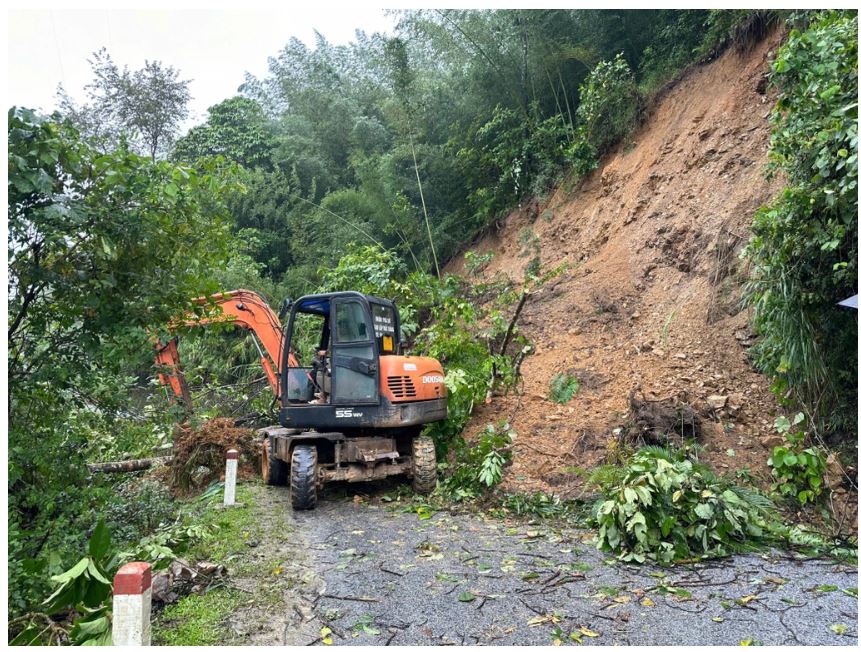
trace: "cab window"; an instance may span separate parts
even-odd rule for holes
[[[335,307],[336,319],[336,343],[363,342],[370,339],[370,330],[364,309],[361,303],[357,301],[347,301],[349,302],[337,303]]]

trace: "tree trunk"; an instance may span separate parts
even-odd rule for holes
[[[161,457],[145,458],[141,459],[101,463],[87,464],[88,471],[97,473],[121,473],[137,471],[160,465],[167,465],[172,462],[173,456],[163,456]]]

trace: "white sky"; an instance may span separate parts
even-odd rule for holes
[[[182,79],[191,79],[190,90],[193,97],[189,125],[204,121],[208,107],[235,94],[247,71],[259,77],[267,73],[267,58],[276,55],[293,35],[313,48],[315,28],[334,44],[344,44],[355,40],[356,28],[368,32],[392,32],[395,19],[385,16],[383,10],[357,4],[336,9],[319,3],[307,8],[286,8],[286,3],[279,8],[255,6],[245,9],[112,9],[108,8],[78,9],[48,8],[8,11],[8,85],[6,106],[25,106],[50,112],[55,106],[55,92],[59,83],[77,100],[85,100],[84,87],[93,77],[87,60],[94,51],[104,46],[118,65],[136,69],[143,66],[145,60],[159,60],[178,69]]]
[[[178,69],[183,79],[191,79],[191,115],[186,127],[204,121],[208,107],[235,94],[247,71],[259,77],[267,73],[267,57],[276,56],[293,35],[313,48],[315,28],[333,44],[344,44],[354,40],[355,30],[391,33],[394,22],[380,7],[474,7],[495,8],[576,6],[569,0],[434,0],[392,2],[388,0],[354,0],[340,3],[329,0],[312,0],[308,7],[290,8],[290,0],[76,0],[29,0],[27,10],[10,10],[6,13],[8,45],[6,107],[14,105],[51,111],[55,106],[55,91],[60,82],[79,101],[84,99],[84,86],[92,77],[87,57],[104,45],[118,65],[136,69],[142,67],[146,59],[159,60]],[[655,6],[711,6],[703,0],[657,0]],[[575,4],[581,8],[603,6],[593,1],[581,0]],[[724,6],[744,5],[740,0],[723,0],[713,4]],[[633,0],[618,0],[613,6],[638,6]],[[778,6],[773,0],[760,0],[761,6]]]

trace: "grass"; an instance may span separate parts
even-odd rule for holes
[[[668,343],[669,335],[669,329],[672,322],[676,314],[676,310],[673,310],[669,315],[661,331],[661,340],[665,347]]]
[[[158,623],[165,626],[153,628],[154,643],[164,645],[217,645],[223,640],[227,632],[223,622],[240,604],[241,594],[237,591],[226,589],[216,589],[201,595],[191,594],[175,604],[167,606],[158,619]]]
[[[219,494],[207,504],[196,517],[196,521],[202,525],[214,526],[217,530],[215,536],[192,547],[188,552],[188,557],[193,561],[204,560],[222,564],[229,556],[247,551],[252,534],[259,529],[254,512],[254,495],[247,485],[238,485],[236,499],[242,506],[226,509],[220,509],[221,494]]]
[[[223,621],[238,608],[243,596],[239,591],[227,588],[215,588],[201,595],[191,594],[166,607],[154,622],[153,636],[156,643],[167,645],[219,645],[228,633]],[[214,536],[196,544],[189,549],[186,556],[191,562],[203,560],[221,564],[235,557],[237,562],[231,562],[231,576],[240,572],[239,559],[248,552],[248,542],[254,534],[259,532],[260,524],[256,522],[254,493],[248,486],[240,484],[237,488],[236,500],[241,506],[224,509],[220,507],[222,496],[220,492],[208,499],[200,500],[194,517],[196,523],[217,528]]]

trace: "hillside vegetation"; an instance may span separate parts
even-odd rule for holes
[[[246,79],[236,95],[210,108],[207,120],[180,137],[177,126],[189,94],[178,72],[157,62],[138,72],[121,71],[104,51],[96,54],[88,104],[78,105],[61,92],[61,112],[45,117],[17,107],[9,112],[9,603],[19,641],[108,641],[109,590],[97,579],[130,555],[163,565],[181,551],[217,537],[217,526],[196,527],[193,506],[176,500],[158,477],[92,475],[86,463],[148,456],[170,444],[182,416],[159,392],[151,358],[152,340],[198,296],[243,286],[261,293],[276,309],[283,299],[315,291],[355,289],[396,300],[413,353],[438,357],[446,368],[450,419],[430,426],[444,472],[434,501],[491,501],[507,513],[583,518],[598,530],[600,545],[630,562],[720,555],[760,543],[781,541],[846,554],[856,493],[857,315],[834,305],[857,290],[857,12],[512,10],[508,11],[401,11],[395,37],[359,34],[350,46],[332,46],[321,35],[313,50],[294,39],[271,58],[268,76]],[[183,355],[199,418],[232,417],[254,426],[275,419],[253,347],[243,334],[222,331],[185,334]],[[839,543],[787,526],[777,508],[813,521]],[[585,499],[601,491],[592,516],[566,499]],[[156,82],[171,89],[160,106]],[[665,477],[643,494],[646,478]]]

